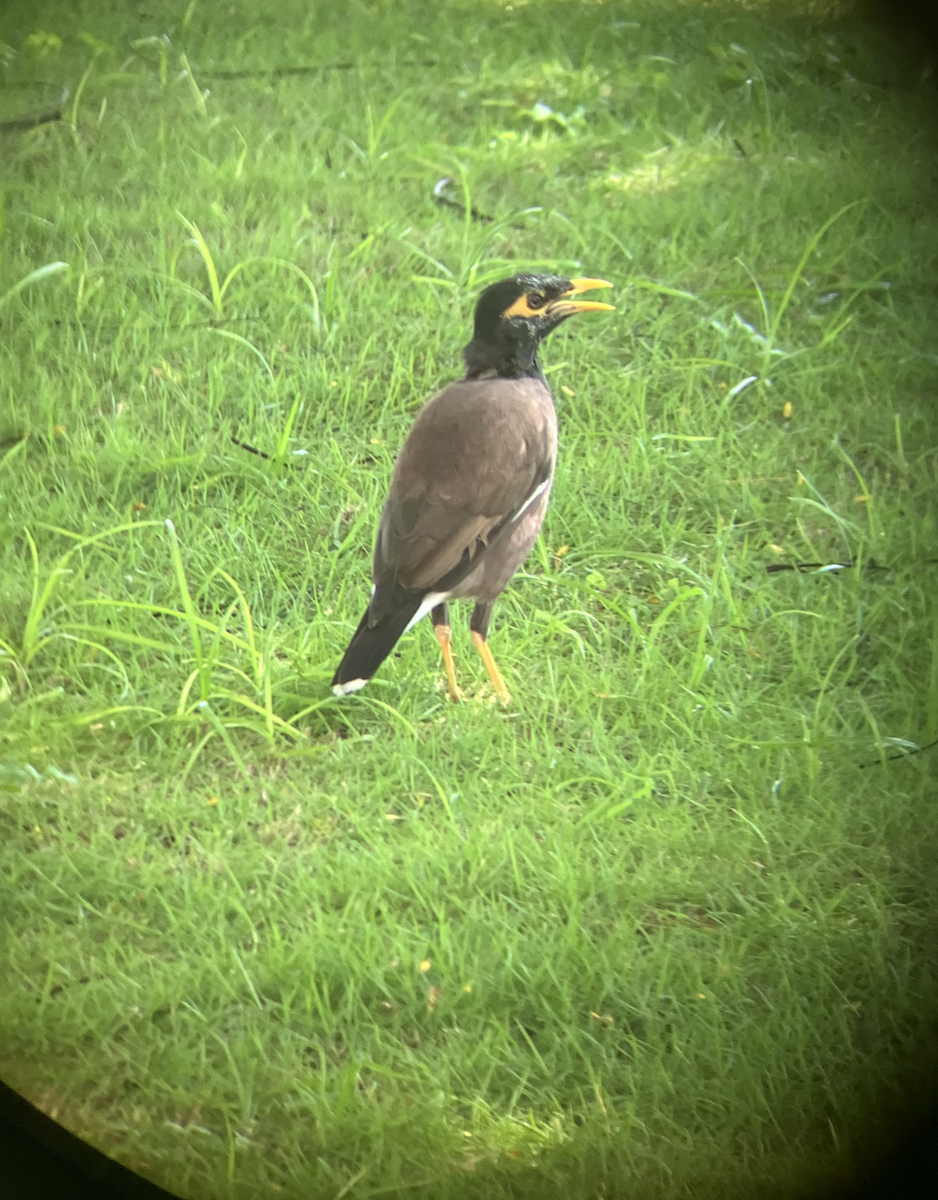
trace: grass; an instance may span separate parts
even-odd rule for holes
[[[932,1041],[936,989],[935,750],[938,731],[932,213],[933,148],[918,93],[863,26],[780,11],[601,4],[280,5],[275,22],[248,4],[152,3],[140,10],[49,3],[8,6],[0,20],[6,83],[5,106],[69,85],[62,121],[3,136],[0,248],[0,1075],[85,1138],[185,1197],[797,1196],[856,1171],[899,1118]],[[573,322],[546,347],[563,439],[554,496],[541,541],[498,606],[491,642],[516,702],[497,707],[459,612],[455,634],[464,705],[447,703],[435,639],[416,629],[363,693],[340,703],[326,685],[367,598],[370,543],[395,453],[423,399],[456,374],[478,289],[520,266],[602,276],[616,282],[618,313]],[[432,201],[440,177],[487,222]],[[842,570],[766,571],[806,561]]]

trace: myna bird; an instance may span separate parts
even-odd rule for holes
[[[374,586],[371,600],[332,680],[333,693],[342,697],[364,687],[404,633],[429,612],[443,656],[450,697],[459,698],[452,655],[448,601],[458,598],[476,599],[469,627],[497,695],[506,705],[511,698],[486,641],[495,601],[532,548],[547,509],[557,453],[557,423],[553,400],[538,358],[539,343],[565,320],[578,312],[612,310],[612,305],[576,298],[581,292],[613,286],[600,279],[569,279],[548,275],[519,274],[485,288],[476,305],[473,338],[463,351],[466,377],[445,387],[421,410],[399,455],[378,527],[372,570]]]

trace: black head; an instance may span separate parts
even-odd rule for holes
[[[541,374],[536,352],[540,341],[565,320],[577,312],[611,310],[612,305],[575,299],[580,292],[613,286],[603,280],[583,278],[577,279],[523,273],[491,285],[482,292],[476,306],[473,339],[464,350],[468,379],[494,369],[500,376],[515,377]]]

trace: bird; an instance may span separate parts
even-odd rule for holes
[[[540,342],[563,322],[579,312],[614,310],[612,305],[578,298],[584,292],[614,286],[603,279],[520,273],[484,288],[476,304],[472,339],[464,349],[465,379],[445,385],[420,411],[398,457],[377,529],[372,568],[372,597],[332,679],[332,692],[341,697],[354,693],[370,681],[403,634],[429,613],[441,651],[451,700],[460,699],[451,646],[450,600],[475,599],[469,628],[497,697],[506,705],[512,699],[487,642],[495,602],[534,545],[548,506],[557,455],[558,433],[554,402],[539,359]]]

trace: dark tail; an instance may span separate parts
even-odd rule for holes
[[[403,604],[382,616],[374,625],[369,624],[371,606],[366,610],[330,684],[334,688],[361,681],[357,686],[362,686],[373,677],[381,664],[391,652],[420,606],[426,592],[405,592]]]

